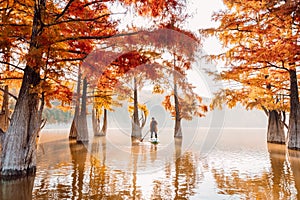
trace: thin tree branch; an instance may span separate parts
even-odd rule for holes
[[[19,66],[12,64],[8,62],[2,61],[0,61],[0,63],[9,65],[16,68],[17,69],[22,70],[20,71],[24,71],[24,69],[19,67]]]
[[[29,27],[29,25],[23,24],[16,24],[10,23],[8,24],[2,23],[1,22],[0,27],[6,26],[19,27]]]
[[[135,35],[139,33],[141,33],[144,31],[136,31],[138,32],[125,33],[121,33],[113,35],[99,36],[86,36],[70,37],[58,40],[53,42],[53,44],[56,43],[64,42],[68,41],[77,40],[99,40],[111,38],[126,36]]]
[[[82,51],[71,50],[67,49],[59,48],[51,48],[51,51],[60,52],[72,53],[77,54],[82,54],[87,55],[87,53]]]
[[[0,86],[0,90],[4,92],[5,93],[6,93],[12,97],[16,100],[17,100],[17,97],[11,93],[6,91],[2,88]]]
[[[269,117],[269,112],[267,108],[265,108],[262,104],[261,106],[267,117],[268,115]]]
[[[52,61],[48,62],[52,64],[54,63],[65,62],[71,62],[80,61],[84,60],[87,56],[88,55],[85,56],[81,58],[69,58],[57,60]]]
[[[66,13],[70,6],[74,1],[75,0],[70,0],[64,9],[55,19],[55,21],[56,21]]]
[[[48,27],[64,23],[75,22],[92,22],[97,20],[103,17],[109,16],[112,14],[105,14],[94,18],[84,19],[71,19],[63,21],[60,21],[55,23],[49,24],[44,25],[47,27]]]

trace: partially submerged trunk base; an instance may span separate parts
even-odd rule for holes
[[[182,133],[181,124],[181,120],[176,120],[175,122],[174,137],[175,138],[182,138]]]
[[[275,110],[271,110],[268,114],[268,125],[267,138],[267,142],[270,143],[281,144],[285,144],[286,138],[285,140],[284,128],[284,124],[281,120],[280,114],[279,112]]]
[[[27,169],[21,170],[12,170],[10,169],[6,170],[2,170],[0,178],[3,180],[12,180],[17,179],[28,176],[34,176],[36,173],[36,168],[35,166]]]

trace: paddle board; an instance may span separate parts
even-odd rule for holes
[[[151,142],[153,144],[158,144],[159,143],[159,139],[155,138],[152,138],[148,141]]]

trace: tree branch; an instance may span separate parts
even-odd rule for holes
[[[4,92],[5,93],[6,93],[12,97],[16,100],[17,100],[17,97],[11,93],[6,91],[2,88],[0,86],[0,90]]]
[[[284,70],[289,71],[289,69],[285,67],[284,66],[280,67],[269,62],[265,62],[272,67],[279,69],[280,69]]]
[[[0,27],[6,26],[19,27],[29,27],[29,25],[23,24],[11,24],[13,23],[6,24],[2,23],[1,22]]]
[[[55,19],[55,21],[56,21],[65,14],[65,12],[69,9],[70,5],[74,2],[74,0],[70,0],[64,9]]]
[[[113,35],[97,36],[86,36],[70,37],[58,40],[53,42],[53,44],[56,43],[64,42],[68,41],[77,40],[99,40],[111,38],[118,37],[134,35],[140,33],[144,31],[136,31],[138,32],[125,33],[121,33]]]
[[[268,115],[269,117],[269,113],[268,109],[266,109],[262,104],[261,106],[267,117]]]
[[[72,18],[68,20],[56,22],[57,23],[48,24],[44,26],[48,27],[64,23],[75,22],[92,22],[97,20],[103,17],[109,16],[112,14],[105,14],[94,18],[84,19],[72,19]]]
[[[20,71],[24,71],[24,69],[19,67],[16,65],[12,64],[8,62],[2,61],[0,61],[0,63],[9,65],[16,68],[17,69],[22,70]]]
[[[65,62],[71,62],[80,61],[84,60],[87,56],[86,54],[84,57],[80,58],[69,58],[57,60],[52,61],[48,62],[52,64],[54,63]]]

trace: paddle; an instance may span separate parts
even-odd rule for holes
[[[144,136],[145,137],[141,137],[143,138],[139,141],[142,142],[146,136],[150,131],[149,129]]]

